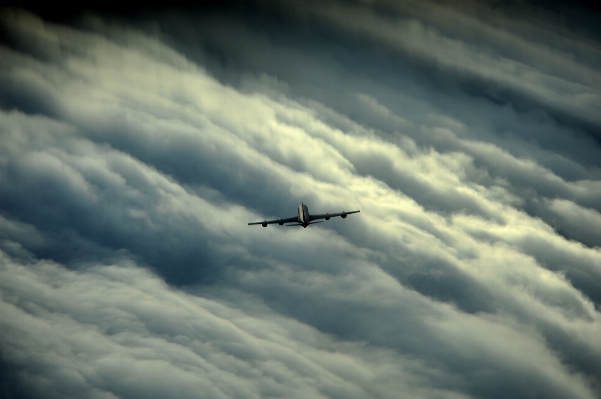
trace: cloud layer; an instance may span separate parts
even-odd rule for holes
[[[127,19],[89,14],[69,24],[54,23],[22,10],[3,9],[4,42],[0,50],[0,259],[2,393],[6,397],[153,397],[506,398],[595,398],[601,394],[601,234],[601,186],[599,137],[601,96],[596,38],[556,24],[548,15],[527,6],[517,19],[479,3],[464,7],[434,3],[326,3],[322,5],[267,3],[232,8],[213,7],[188,13],[173,11]],[[246,226],[249,221],[292,216],[301,200],[315,213],[362,209],[359,215],[303,229]]]

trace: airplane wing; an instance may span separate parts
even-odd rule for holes
[[[260,222],[256,222],[248,223],[248,225],[263,225],[263,227],[265,227],[269,224],[273,224],[278,223],[276,224],[282,225],[286,223],[297,222],[298,222],[298,216],[294,216],[296,217],[292,217],[284,219],[280,218],[281,219],[269,220],[270,221],[265,220]]]
[[[328,220],[332,217],[342,216],[341,217],[345,219],[347,215],[360,212],[361,211],[357,210],[355,211],[336,213],[328,214],[330,213],[322,214],[317,214],[315,215],[311,214],[310,217],[311,221],[319,219],[324,219]]]

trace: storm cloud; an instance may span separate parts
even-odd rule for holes
[[[601,396],[601,71],[601,47],[584,6],[572,6],[564,19],[558,18],[558,2],[546,8],[530,3],[500,6],[492,2],[344,2],[240,3],[125,13],[90,11],[66,15],[3,8],[0,56],[0,367],[2,397],[45,397],[360,398],[593,398]],[[301,200],[315,213],[360,209],[360,214],[305,228],[247,226],[247,222],[292,216]]]

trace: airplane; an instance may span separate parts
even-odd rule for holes
[[[320,223],[324,221],[315,221],[313,220],[323,219],[328,220],[332,217],[340,216],[344,219],[347,215],[360,212],[359,210],[354,211],[329,214],[329,213],[324,214],[310,215],[308,208],[304,203],[301,203],[298,208],[298,216],[282,219],[283,218],[267,221],[247,223],[250,225],[261,225],[266,228],[268,224],[276,224],[283,225],[286,223],[293,223],[285,226],[301,226],[304,228],[311,224]]]

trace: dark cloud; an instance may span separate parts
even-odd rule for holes
[[[601,364],[601,288],[599,148],[595,133],[600,123],[596,110],[599,101],[598,38],[568,23],[558,24],[555,13],[563,7],[521,3],[520,8],[479,2],[464,6],[448,2],[297,3],[258,2],[188,9],[76,12],[68,16],[3,9],[0,84],[0,259],[2,391],[7,397],[314,397],[593,398],[599,395]],[[362,213],[306,229],[246,226],[249,221],[291,216],[302,200],[316,213],[360,209]]]

